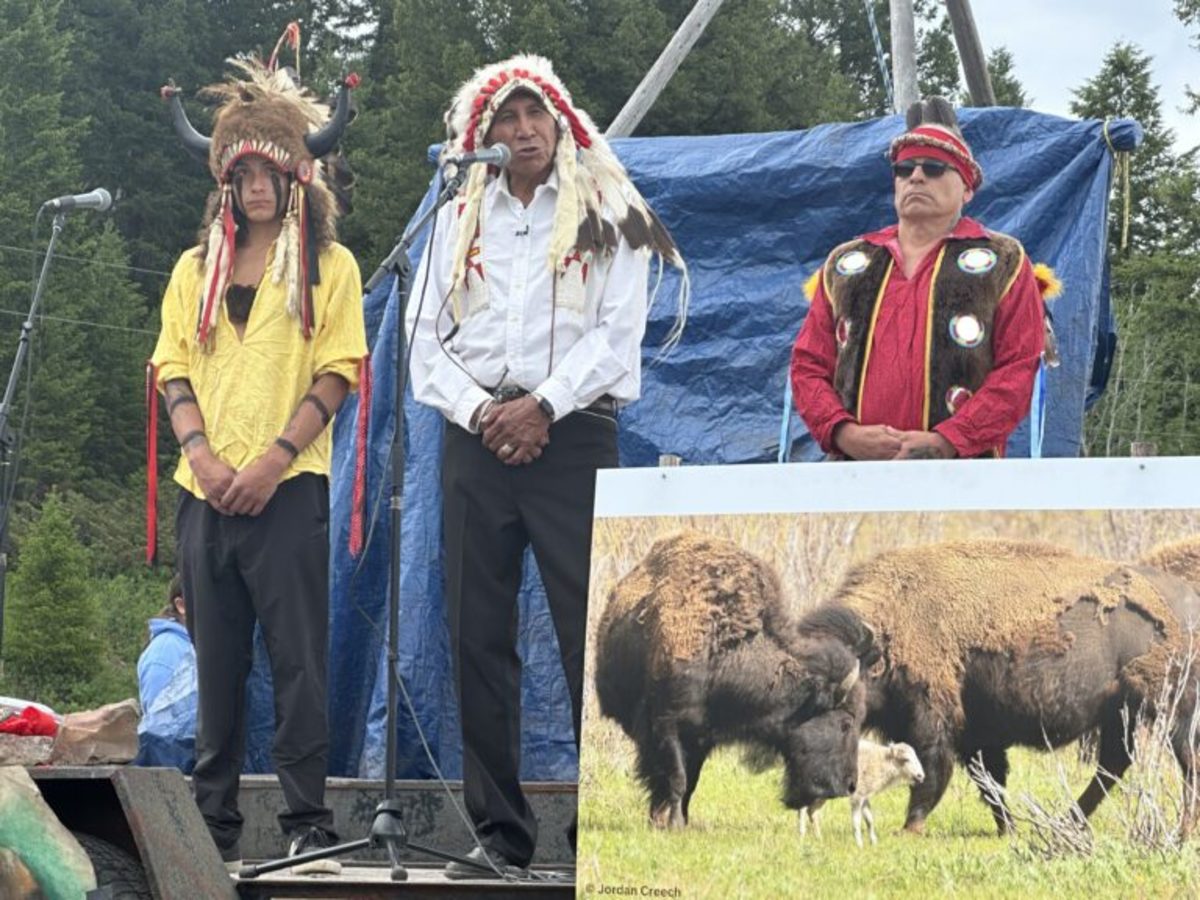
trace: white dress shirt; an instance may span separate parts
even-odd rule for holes
[[[487,185],[480,214],[484,279],[473,271],[468,276],[475,281],[456,330],[449,295],[458,216],[455,200],[439,211],[434,237],[415,276],[405,322],[412,345],[411,380],[416,399],[441,411],[447,418],[470,431],[473,414],[497,386],[515,386],[539,394],[552,404],[556,419],[587,406],[606,394],[625,404],[639,398],[641,346],[646,324],[649,250],[633,251],[622,238],[614,254],[588,260],[586,280],[580,285],[581,261],[554,286],[547,259],[557,196],[557,177],[538,186],[528,208],[508,191],[506,177],[494,179]]]

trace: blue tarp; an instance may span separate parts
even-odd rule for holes
[[[642,400],[621,414],[621,462],[627,466],[654,465],[660,453],[677,453],[690,465],[775,460],[780,439],[780,414],[790,348],[807,309],[801,285],[839,242],[893,221],[886,147],[903,126],[898,116],[856,124],[820,126],[803,132],[616,141],[614,146],[641,189],[671,229],[692,269],[693,307],[682,342],[666,360],[644,369]],[[1053,307],[1063,363],[1048,375],[1045,456],[1078,456],[1085,404],[1102,390],[1113,343],[1107,300],[1106,227],[1112,159],[1102,122],[1074,121],[1021,109],[964,110],[962,126],[987,176],[968,212],[991,227],[1022,239],[1032,259],[1053,265],[1066,288]],[[370,422],[369,501],[376,528],[360,565],[346,553],[357,402],[353,398],[337,420],[333,504],[331,711],[333,724],[332,775],[383,776],[386,681],[385,630],[388,584],[388,460],[394,426],[394,374],[398,304],[393,286],[385,283],[365,300],[376,382]],[[439,465],[442,418],[408,396],[404,407],[407,427],[398,669],[405,689],[398,722],[398,776],[420,778],[433,774],[414,724],[419,722],[439,767],[448,778],[461,775],[461,757],[442,596]],[[523,778],[570,781],[577,773],[567,696],[544,595],[530,564],[521,599],[520,651],[525,662]],[[645,353],[648,364],[672,321],[677,280],[668,271],[650,320]],[[1142,134],[1136,122],[1109,122],[1108,139],[1117,150],[1134,149]],[[813,460],[820,453],[796,424],[784,456]],[[1009,444],[1012,456],[1028,455],[1028,431],[1024,425]],[[265,750],[252,738],[251,755]]]

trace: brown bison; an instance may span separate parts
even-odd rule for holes
[[[1141,564],[1161,571],[1189,582],[1194,589],[1200,587],[1200,538],[1190,538],[1157,546],[1140,560]],[[1189,631],[1200,630],[1200,595],[1194,591],[1183,596],[1173,592],[1168,600],[1179,622]]]
[[[638,777],[649,792],[650,821],[658,827],[686,825],[690,800],[707,756],[719,743],[744,742],[781,755],[785,768],[784,803],[797,810],[817,800],[851,794],[855,788],[859,728],[864,711],[859,659],[870,651],[873,638],[855,613],[826,605],[797,624],[784,613],[778,579],[766,565],[727,540],[689,533],[657,541],[643,560],[612,589],[597,633],[595,677],[601,712],[617,721],[636,745]]]
[[[851,571],[830,602],[856,610],[874,631],[880,657],[865,676],[867,691],[866,726],[880,730],[890,740],[911,743],[925,768],[926,779],[912,787],[905,828],[918,832],[945,792],[955,759],[964,764],[976,757],[1001,786],[1008,772],[1007,749],[1017,744],[1039,748],[1065,745],[1091,729],[1099,730],[1098,770],[1078,801],[1083,814],[1090,815],[1129,765],[1132,736],[1122,710],[1134,712],[1155,697],[1188,648],[1180,623],[1183,611],[1196,606],[1196,595],[1187,583],[1148,566],[1127,566],[1034,542],[974,541],[922,546],[883,553]],[[1190,786],[1195,783],[1196,755],[1187,729],[1196,700],[1193,678],[1172,731],[1173,749]],[[1002,834],[1010,825],[1005,809],[993,806],[993,815]]]

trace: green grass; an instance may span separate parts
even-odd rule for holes
[[[821,812],[822,837],[799,838],[795,813],[784,808],[779,800],[781,770],[753,774],[742,765],[737,748],[719,750],[707,763],[691,805],[691,824],[680,831],[658,831],[647,825],[647,802],[631,774],[633,754],[623,736],[607,721],[592,721],[583,760],[577,888],[578,897],[655,896],[649,889],[679,892],[656,895],[689,898],[865,898],[946,896],[996,898],[1059,897],[1200,897],[1200,855],[1195,847],[1150,855],[1139,853],[1124,837],[1119,796],[1109,798],[1094,818],[1095,850],[1091,856],[1043,860],[1030,856],[1022,839],[998,838],[990,814],[962,769],[957,769],[945,797],[928,820],[922,837],[900,833],[908,796],[907,788],[892,789],[872,801],[880,843],[859,850],[854,843],[847,800],[830,801]],[[1028,792],[1046,806],[1062,807],[1063,793],[1054,756],[1014,749],[1009,788],[1014,797]],[[1056,754],[1076,795],[1092,773],[1078,764],[1074,746]]]

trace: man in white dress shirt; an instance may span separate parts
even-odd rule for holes
[[[442,474],[447,607],[463,731],[464,798],[485,854],[473,849],[471,858],[500,872],[530,864],[538,827],[519,784],[521,663],[516,651],[516,605],[525,548],[531,545],[545,586],[569,689],[578,746],[595,472],[618,464],[616,411],[638,398],[650,259],[656,253],[683,270],[677,249],[587,115],[574,107],[569,94],[543,57],[520,56],[480,69],[459,91],[447,114],[447,156],[503,142],[512,153],[505,172],[475,165],[460,195],[443,209],[416,277],[408,314],[414,395],[447,418]],[[479,877],[479,870],[451,862],[446,872],[453,877]],[[687,277],[681,279],[679,324],[686,309]]]

